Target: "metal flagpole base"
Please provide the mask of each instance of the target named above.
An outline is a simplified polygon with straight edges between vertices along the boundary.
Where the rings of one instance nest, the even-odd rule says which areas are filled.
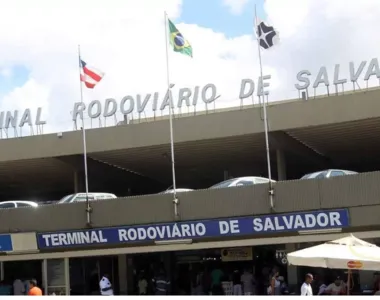
[[[180,220],[179,212],[178,208],[179,202],[179,200],[176,196],[173,200],[174,210],[174,216],[176,221]]]
[[[269,195],[270,205],[270,209],[272,213],[275,212],[274,197],[274,189],[272,185],[269,189],[268,193]]]
[[[88,204],[86,208],[86,212],[87,220],[86,225],[88,228],[92,228],[92,226],[91,215],[93,210],[90,204]]]

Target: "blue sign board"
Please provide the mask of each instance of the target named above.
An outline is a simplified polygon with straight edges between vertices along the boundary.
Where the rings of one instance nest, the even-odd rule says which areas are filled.
[[[4,235],[0,235],[0,252],[9,252],[13,251],[13,246],[11,236],[10,234],[2,234]]]
[[[229,237],[236,236],[247,236],[259,234],[329,229],[349,227],[349,214],[347,209],[339,209],[337,210],[302,212],[261,216],[253,216],[234,218],[215,219],[161,224],[155,224],[84,230],[43,233],[37,235],[39,249],[48,249],[96,245],[122,244],[127,243],[131,244],[141,242],[174,240]]]

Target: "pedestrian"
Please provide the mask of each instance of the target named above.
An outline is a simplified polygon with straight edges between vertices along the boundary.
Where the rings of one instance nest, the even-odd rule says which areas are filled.
[[[112,287],[112,285],[109,279],[109,275],[108,274],[104,274],[99,283],[100,293],[103,296],[112,296],[114,295]]]
[[[311,284],[312,280],[313,282],[313,278],[312,274],[308,273],[309,274],[306,274],[304,283],[303,284],[301,287],[301,296],[313,296],[313,295]]]
[[[31,280],[29,280],[29,288],[28,295],[33,296],[42,296],[42,291],[37,285],[37,280],[33,279]]]
[[[279,272],[277,269],[273,269],[271,278],[270,285],[268,288],[268,295],[272,295],[275,296],[281,295],[281,282],[278,280],[279,276]]]
[[[25,285],[24,284],[21,279],[17,278],[13,283],[13,295],[25,295],[26,293]]]
[[[238,270],[235,270],[232,276],[233,286],[233,295],[238,296],[242,295],[242,289],[241,276]]]
[[[145,277],[144,271],[143,270],[140,274],[140,277],[138,283],[138,291],[139,295],[147,295],[148,283]]]
[[[168,295],[169,293],[170,282],[167,278],[163,269],[161,269],[157,277],[153,278],[152,281],[154,287],[155,293],[155,295]]]
[[[243,289],[244,295],[253,295],[255,294],[254,289],[254,285],[255,281],[252,273],[251,273],[249,268],[246,268],[244,272],[241,277],[241,281],[243,285]]]

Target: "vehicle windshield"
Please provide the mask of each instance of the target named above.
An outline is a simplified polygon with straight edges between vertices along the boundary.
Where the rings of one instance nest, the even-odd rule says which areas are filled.
[[[72,198],[73,200],[74,195],[72,194],[73,195],[68,195],[64,197],[60,200],[59,201],[58,203],[67,203],[71,202]]]
[[[230,179],[214,185],[209,188],[215,189],[213,188],[226,188],[230,186],[236,179],[235,177],[234,179]]]
[[[322,178],[326,177],[326,176],[328,172],[329,171],[320,171],[322,172],[317,172],[308,174],[303,176],[301,179],[307,179]]]

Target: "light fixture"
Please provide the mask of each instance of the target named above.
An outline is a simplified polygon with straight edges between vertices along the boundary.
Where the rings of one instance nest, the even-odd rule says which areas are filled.
[[[155,241],[155,244],[158,245],[163,245],[180,244],[192,244],[193,240],[191,239],[180,239],[178,240],[169,240],[159,241]]]
[[[342,228],[334,228],[330,229],[324,229],[310,230],[306,230],[298,231],[299,234],[302,235],[322,234],[333,233],[338,233],[342,231]]]

